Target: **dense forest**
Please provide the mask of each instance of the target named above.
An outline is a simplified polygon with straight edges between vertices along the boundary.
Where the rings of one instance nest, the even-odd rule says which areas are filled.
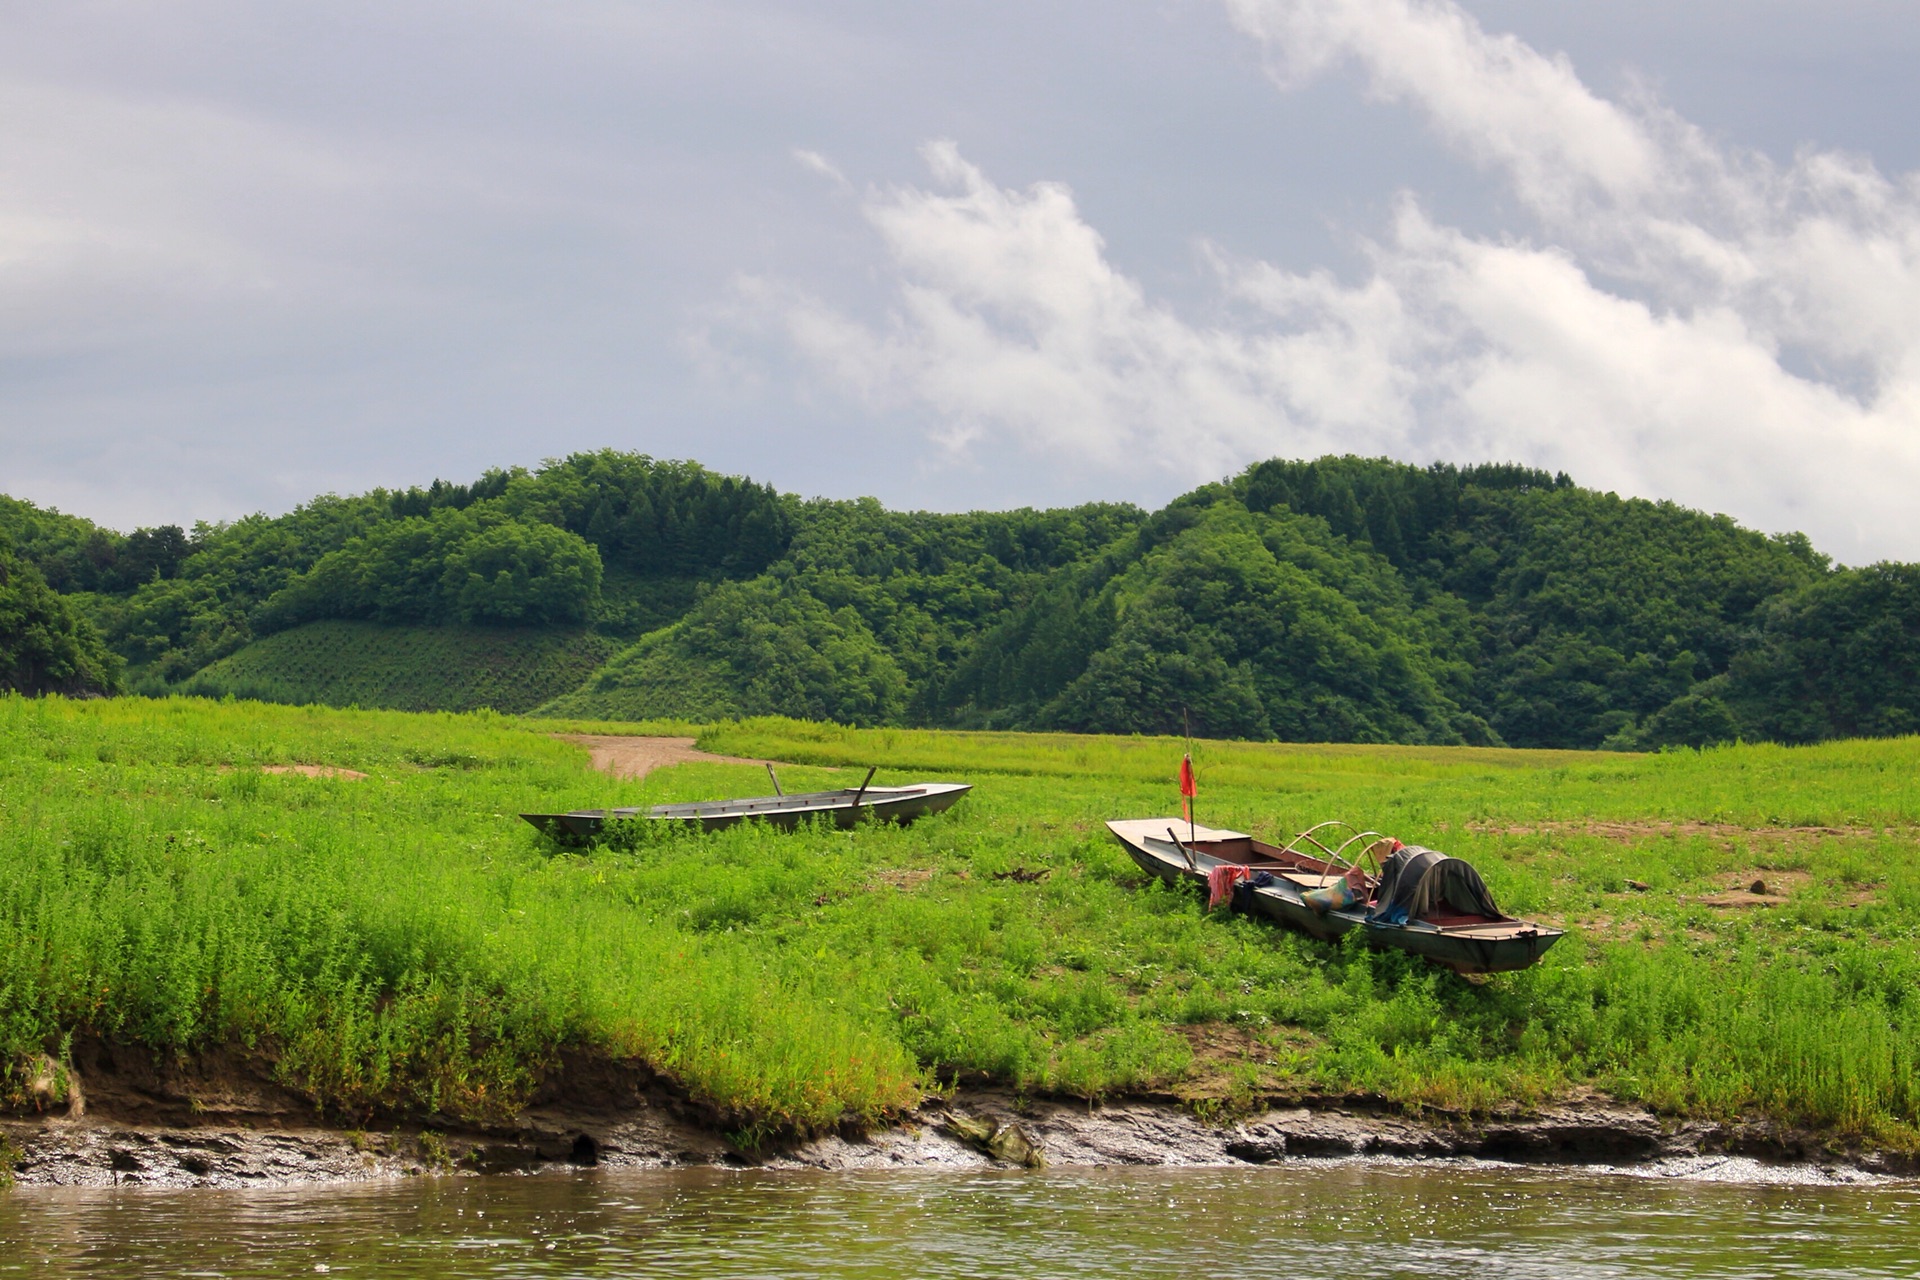
[[[873,501],[804,500],[691,464],[603,450],[455,484],[319,498],[284,516],[121,532],[0,496],[0,685],[37,693],[230,693],[289,701],[364,698],[397,706],[468,705],[430,682],[469,654],[528,669],[522,679],[461,677],[502,709],[599,718],[781,714],[856,723],[1196,734],[1236,738],[1645,749],[1747,738],[1795,742],[1920,732],[1920,565],[1835,568],[1800,535],[1762,536],[1720,516],[1578,488],[1569,478],[1507,465],[1422,467],[1354,457],[1264,462],[1149,513],[1125,504],[960,514],[889,511]],[[406,687],[378,671],[384,635],[415,656]],[[351,645],[354,678],[327,671],[332,652]]]

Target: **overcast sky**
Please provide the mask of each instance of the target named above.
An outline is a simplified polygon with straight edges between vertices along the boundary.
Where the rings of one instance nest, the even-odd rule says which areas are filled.
[[[798,491],[946,510],[1126,498],[1150,505],[1261,458],[1351,451],[1427,461],[1514,460],[1567,471],[1582,483],[1719,510],[1765,530],[1803,529],[1843,562],[1920,553],[1920,23],[1909,0],[1551,3],[1540,0],[1026,0],[1019,4],[364,0],[0,2],[0,489],[121,527],[282,511],[318,492],[421,483],[603,446],[688,458]]]

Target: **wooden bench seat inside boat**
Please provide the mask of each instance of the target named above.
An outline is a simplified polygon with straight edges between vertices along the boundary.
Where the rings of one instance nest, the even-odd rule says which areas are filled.
[[[1417,923],[1436,927],[1451,933],[1458,933],[1466,936],[1507,937],[1518,931],[1535,927],[1524,922],[1511,919],[1495,919],[1479,915],[1433,913],[1419,918]]]

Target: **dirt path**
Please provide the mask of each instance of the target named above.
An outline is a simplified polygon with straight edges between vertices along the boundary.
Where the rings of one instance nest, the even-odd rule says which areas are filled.
[[[556,738],[589,748],[593,767],[620,779],[640,779],[656,768],[691,762],[746,764],[766,764],[763,760],[716,755],[697,750],[692,737],[651,737],[612,735],[555,734]]]

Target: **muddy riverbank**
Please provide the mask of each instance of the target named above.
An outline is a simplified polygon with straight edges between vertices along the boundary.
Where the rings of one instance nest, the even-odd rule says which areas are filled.
[[[1597,1165],[1692,1177],[1735,1166],[1753,1178],[1836,1183],[1873,1176],[1920,1177],[1917,1159],[1763,1121],[1703,1122],[1664,1117],[1601,1097],[1572,1099],[1539,1109],[1487,1116],[1414,1115],[1364,1097],[1299,1099],[1213,1115],[1172,1097],[1129,1098],[1104,1102],[1022,1097],[994,1087],[966,1087],[927,1102],[892,1127],[754,1144],[737,1126],[704,1110],[642,1066],[585,1059],[565,1060],[518,1115],[481,1127],[429,1116],[424,1123],[329,1126],[315,1123],[310,1103],[273,1081],[268,1064],[231,1056],[163,1066],[144,1054],[95,1043],[78,1050],[63,1101],[42,1111],[0,1115],[0,1134],[19,1185],[256,1186],[372,1180],[436,1174],[532,1173],[580,1168],[744,1167],[818,1169],[1259,1165],[1303,1158],[1479,1158],[1521,1163]]]

